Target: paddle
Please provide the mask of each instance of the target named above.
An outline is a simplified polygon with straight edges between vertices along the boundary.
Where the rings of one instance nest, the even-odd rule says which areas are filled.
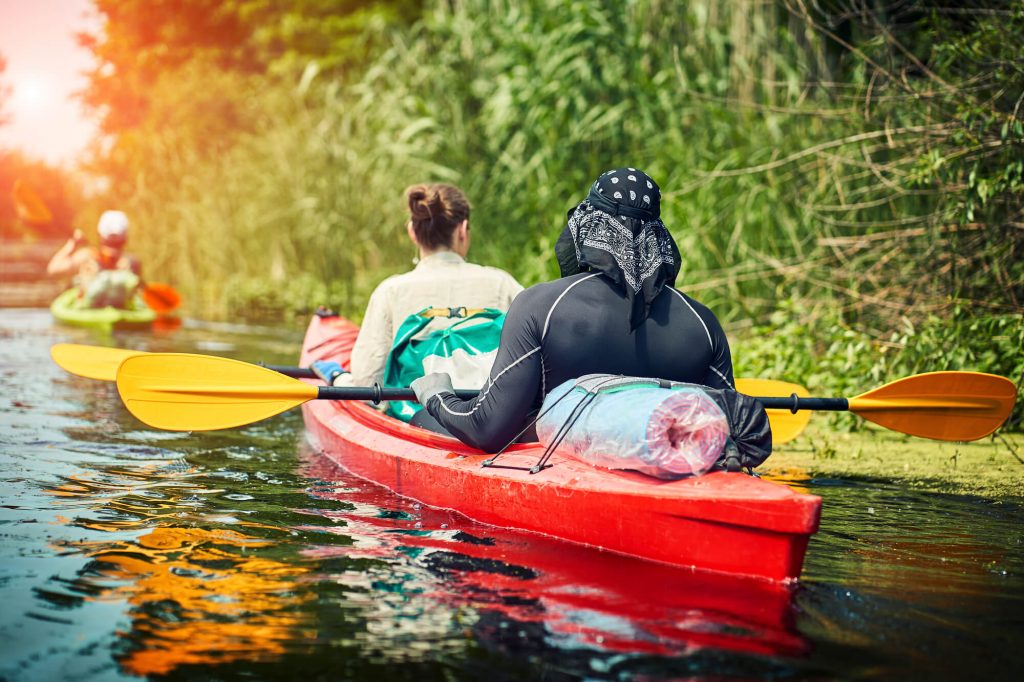
[[[231,359],[212,356],[175,353],[154,353],[128,357],[119,365],[116,381],[121,398],[132,414],[150,426],[171,431],[215,430],[244,425],[270,417],[313,399],[379,401],[416,399],[412,389],[403,388],[313,386],[267,368]],[[467,399],[477,395],[477,390],[458,390],[455,394]]]
[[[172,286],[163,283],[149,282],[143,282],[140,288],[142,297],[147,306],[155,312],[162,315],[169,313],[177,308],[181,302],[181,296]]]
[[[18,217],[26,223],[35,226],[45,226],[53,220],[52,214],[45,203],[31,187],[20,179],[16,179],[12,189],[11,195]]]
[[[118,392],[129,411],[144,423],[157,428],[176,431],[211,430],[235,427],[264,419],[314,399],[339,400],[416,400],[411,388],[385,388],[313,386],[259,366],[224,358],[189,354],[157,353],[126,358],[117,371]],[[1009,416],[1016,398],[1016,386],[1004,377],[974,372],[934,372],[900,379],[853,398],[766,397],[757,399],[768,409],[850,411],[884,427],[912,435],[941,440],[960,441],[976,440],[995,431]],[[475,396],[477,391],[455,391],[462,399]]]
[[[801,410],[794,412],[790,409],[772,409],[765,405],[772,433],[773,444],[779,445],[792,441],[804,431],[811,418],[811,410]],[[735,381],[737,391],[752,396],[791,396],[795,394],[802,399],[809,396],[808,390],[801,385],[780,381],[764,379],[738,378]],[[790,397],[785,398],[791,401]]]
[[[118,367],[128,357],[147,354],[143,351],[74,344],[56,344],[51,349],[51,355],[56,364],[72,374],[105,381],[115,381]],[[810,418],[810,413],[805,411],[794,413],[789,410],[767,409],[775,444],[782,444],[793,440],[804,430]],[[741,378],[736,380],[737,390],[750,395],[773,395],[780,396],[794,394],[804,397],[809,395],[804,387],[786,382],[763,379],[747,379]],[[267,366],[267,368],[290,377],[301,378],[317,378],[311,369],[283,366]]]
[[[118,368],[123,361],[130,357],[150,354],[146,351],[77,344],[56,344],[51,347],[51,356],[55,363],[69,373],[87,378],[112,382],[116,381]],[[269,369],[293,378],[317,378],[316,374],[310,369],[290,366],[260,365]]]

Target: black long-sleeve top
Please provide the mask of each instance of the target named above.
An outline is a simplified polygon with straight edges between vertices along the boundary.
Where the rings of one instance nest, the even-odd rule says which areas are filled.
[[[652,304],[650,316],[635,330],[629,330],[629,302],[622,289],[600,273],[584,273],[530,287],[515,298],[506,316],[498,352],[488,380],[477,398],[463,401],[448,391],[430,398],[424,408],[461,441],[490,453],[502,449],[530,424],[547,393],[566,380],[593,373],[603,373],[668,379],[733,390],[734,382],[730,350],[726,336],[714,314],[702,304],[672,288],[665,288]]]

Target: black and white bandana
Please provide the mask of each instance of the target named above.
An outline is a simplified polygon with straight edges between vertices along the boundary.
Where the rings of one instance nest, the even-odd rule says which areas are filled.
[[[665,286],[673,286],[682,261],[674,240],[660,219],[660,190],[657,184],[643,172],[633,168],[620,168],[603,173],[592,186],[586,199],[567,213],[568,223],[555,245],[562,277],[587,271],[600,272],[624,289],[631,303],[630,326],[633,330],[647,318],[652,303]]]

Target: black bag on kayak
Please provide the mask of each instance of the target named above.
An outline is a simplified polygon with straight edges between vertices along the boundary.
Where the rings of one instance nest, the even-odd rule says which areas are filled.
[[[767,414],[763,406],[754,398],[733,390],[708,388],[704,386],[704,391],[712,398],[725,414],[730,428],[730,438],[727,442],[722,456],[715,467],[731,471],[738,471],[742,468],[751,469],[763,463],[772,452],[772,435]]]

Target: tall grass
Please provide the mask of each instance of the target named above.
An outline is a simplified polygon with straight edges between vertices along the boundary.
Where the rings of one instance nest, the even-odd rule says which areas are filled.
[[[402,234],[401,188],[415,181],[442,180],[462,184],[474,202],[474,259],[507,268],[529,285],[556,275],[551,248],[569,208],[582,198],[591,179],[611,166],[643,167],[662,184],[664,218],[686,254],[682,280],[729,319],[766,312],[775,293],[765,288],[764,275],[807,255],[816,230],[792,195],[830,189],[821,160],[805,168],[784,167],[759,174],[714,174],[792,154],[833,131],[847,129],[839,116],[801,106],[810,94],[799,78],[808,52],[778,26],[779,9],[770,3],[691,3],[687,8],[654,0],[631,3],[472,1],[436,4],[410,32],[396,35],[357,82],[322,81],[309,73],[298,87],[279,87],[250,77],[219,75],[212,91],[208,71],[178,72],[174,85],[183,91],[233,92],[252,131],[213,153],[187,124],[147,130],[147,160],[135,180],[130,207],[148,230],[145,248],[155,268],[189,288],[190,297],[205,314],[227,315],[244,298],[272,307],[306,307],[318,294],[349,313],[360,309],[367,283],[407,265],[413,249]]]
[[[943,352],[932,321],[956,310],[984,309],[1003,317],[985,324],[1017,339],[1024,277],[1020,220],[1019,118],[998,130],[1021,79],[1011,68],[982,80],[946,54],[946,79],[928,77],[912,61],[932,48],[927,39],[958,45],[939,20],[907,22],[920,44],[906,44],[859,3],[829,20],[802,2],[636,0],[628,3],[557,0],[463,0],[429,3],[419,23],[390,35],[364,71],[342,79],[319,77],[313,64],[296,83],[192,69],[174,74],[165,99],[171,120],[181,94],[201,92],[218,102],[229,92],[231,116],[243,122],[221,139],[186,122],[151,127],[128,207],[147,233],[143,248],[154,270],[183,287],[195,313],[203,315],[304,312],[323,302],[358,318],[369,290],[385,275],[408,268],[414,250],[404,235],[401,190],[415,181],[448,181],[464,186],[473,202],[474,260],[506,268],[527,285],[558,275],[551,249],[570,207],[582,199],[593,177],[614,166],[640,166],[658,180],[664,193],[663,218],[679,242],[684,261],[679,285],[712,307],[732,331],[778,329],[782,344],[794,318],[766,327],[781,301],[810,337],[832,338],[837,329],[852,329],[866,345],[859,373],[908,364],[881,362],[884,352],[928,338],[928,349]],[[977,57],[1013,48],[990,23],[1004,17],[996,13],[950,28],[955,36],[982,35],[981,47],[958,47],[976,56],[979,71],[1007,61]],[[1017,371],[1011,343],[992,357],[970,350],[958,357],[994,371]],[[961,104],[1001,96],[979,138]],[[834,351],[829,344],[810,344],[805,360]],[[993,158],[1008,160],[1007,171],[979,165]]]

